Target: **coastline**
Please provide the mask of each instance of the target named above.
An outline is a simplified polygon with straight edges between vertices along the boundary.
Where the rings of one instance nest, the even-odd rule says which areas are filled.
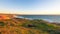
[[[60,27],[60,25],[55,23],[51,23],[48,21],[46,21],[42,19],[38,20],[40,19],[34,19],[32,20],[24,18],[20,18],[12,17],[14,18],[10,17],[12,19],[8,19],[2,20],[0,22],[0,33],[7,34],[13,34],[11,33],[15,34],[19,33],[20,34],[20,33],[23,34],[32,34],[30,32],[34,33],[35,34],[39,33],[38,34],[44,33],[42,34],[46,33],[50,33],[53,31],[57,31],[56,32],[57,34],[57,32],[60,33],[59,31]],[[50,30],[51,32],[49,32]],[[55,32],[53,32],[54,34]],[[12,31],[13,32],[11,32],[11,31]],[[38,31],[38,32],[37,33],[37,31]],[[42,31],[42,32],[41,33],[41,31]],[[29,33],[27,33],[27,32],[28,32]],[[51,30],[52,30],[52,31],[51,31]]]

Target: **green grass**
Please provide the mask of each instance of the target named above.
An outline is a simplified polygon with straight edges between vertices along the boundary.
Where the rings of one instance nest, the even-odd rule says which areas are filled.
[[[60,31],[56,29],[57,28],[53,25],[49,24],[46,24],[48,23],[42,20],[34,20],[26,22],[25,23],[21,25],[24,27],[30,28],[27,26],[28,24],[32,24],[36,26],[37,27],[35,27],[32,29],[42,30],[44,32],[48,32],[50,34],[60,34]],[[29,27],[31,28],[33,27]],[[54,30],[55,29],[57,30]]]

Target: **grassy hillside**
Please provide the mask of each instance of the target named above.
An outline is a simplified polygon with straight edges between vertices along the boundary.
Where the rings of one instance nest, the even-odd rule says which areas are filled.
[[[1,20],[0,23],[0,34],[60,34],[60,26],[55,24],[52,24],[46,21],[42,20],[33,20],[21,19],[17,18],[17,20],[15,17],[14,19],[6,20]]]

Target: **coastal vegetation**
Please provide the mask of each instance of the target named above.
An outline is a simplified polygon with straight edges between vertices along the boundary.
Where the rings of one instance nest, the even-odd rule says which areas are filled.
[[[1,21],[0,23],[0,27],[1,25],[2,27],[5,26],[5,23]]]
[[[12,19],[8,20],[4,20],[0,21],[0,34],[60,34],[60,26],[59,25],[53,24],[47,21],[41,19],[37,20],[39,19],[29,20],[30,19],[25,19],[17,18],[19,19],[15,18],[14,17],[15,20]],[[1,29],[1,27],[2,27],[2,28]]]

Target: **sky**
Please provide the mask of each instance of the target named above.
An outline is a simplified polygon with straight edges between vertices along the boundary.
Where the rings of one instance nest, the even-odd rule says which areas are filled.
[[[6,13],[19,14],[60,14],[60,0],[0,0],[0,13]]]

